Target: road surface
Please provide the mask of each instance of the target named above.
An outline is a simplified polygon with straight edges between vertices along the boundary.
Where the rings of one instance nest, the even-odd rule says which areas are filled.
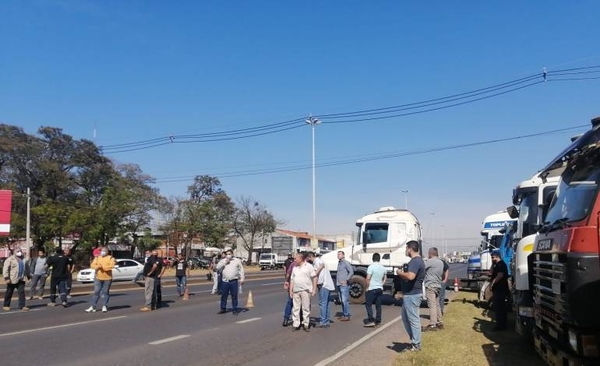
[[[310,333],[281,326],[283,309],[287,297],[282,288],[282,271],[255,274],[243,287],[240,304],[245,310],[236,317],[230,313],[219,315],[219,296],[210,295],[211,284],[206,281],[190,286],[191,295],[188,302],[176,297],[174,287],[166,285],[163,291],[165,306],[155,311],[144,313],[139,311],[144,302],[142,290],[131,288],[114,291],[111,296],[108,313],[84,313],[89,304],[90,295],[80,295],[72,297],[69,308],[46,306],[47,300],[35,300],[28,302],[31,312],[24,313],[16,310],[0,313],[0,347],[3,351],[1,365],[161,365],[280,365],[293,366],[337,364],[334,355],[343,354],[349,345],[366,336],[365,342],[373,330],[362,326],[365,315],[364,305],[351,306],[352,321],[345,323],[334,322],[329,329],[311,328]],[[384,324],[400,316],[400,306],[389,305],[383,308]],[[463,276],[464,265],[451,265],[451,277]],[[313,300],[312,316],[318,316],[318,304],[316,296]],[[245,308],[250,290],[253,296],[253,307]],[[340,311],[340,307],[332,304],[332,316]],[[397,322],[391,326],[401,327],[401,323]],[[16,297],[12,305],[16,308]]]

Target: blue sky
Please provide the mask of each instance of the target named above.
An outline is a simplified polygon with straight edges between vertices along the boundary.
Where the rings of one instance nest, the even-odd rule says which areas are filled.
[[[393,1],[293,2],[269,1],[254,2],[48,1],[3,1],[0,5],[0,121],[34,132],[41,125],[57,126],[76,137],[92,139],[96,128],[96,142],[103,146],[182,134],[212,132],[256,126],[313,115],[353,111],[409,103],[469,91],[538,73],[546,66],[549,71],[600,64],[600,47],[598,43],[600,3],[594,1],[568,2],[504,2],[500,5],[474,1],[413,3]],[[549,162],[579,130],[510,142],[317,169],[317,232],[325,234],[353,232],[355,219],[381,206],[404,206],[403,189],[408,189],[408,206],[421,220],[428,236],[447,236],[449,245],[476,245],[478,235],[483,217],[511,204],[512,188]],[[317,162],[381,153],[434,148],[589,124],[591,118],[600,115],[600,80],[543,83],[483,101],[417,115],[354,124],[330,124],[325,117],[316,130]],[[136,163],[157,179],[157,185],[166,196],[182,196],[194,175],[230,173],[311,163],[311,132],[308,126],[276,134],[224,142],[175,144],[137,151],[109,154],[115,161]],[[311,170],[222,178],[223,186],[231,196],[250,195],[266,205],[291,230],[312,231]]]

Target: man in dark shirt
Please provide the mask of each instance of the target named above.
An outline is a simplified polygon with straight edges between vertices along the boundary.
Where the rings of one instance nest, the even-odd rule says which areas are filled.
[[[178,297],[184,296],[185,289],[187,286],[187,279],[189,272],[188,265],[182,252],[175,261],[173,265],[176,269],[176,274],[175,272],[176,280],[176,284]]]
[[[446,260],[442,259],[444,265],[443,269],[442,284],[440,291],[440,297],[439,299],[440,303],[440,307],[442,314],[444,313],[445,299],[445,295],[449,273],[449,265]],[[440,328],[443,329],[443,325],[444,324],[440,323]]]
[[[72,276],[71,270],[73,263],[72,258],[65,256],[62,248],[58,248],[55,255],[47,259],[47,266],[52,268],[51,277],[50,302],[47,306],[55,306],[56,294],[57,286],[59,291],[63,307],[68,307],[67,298],[67,281],[69,276]]]
[[[157,291],[158,279],[162,272],[163,265],[162,264],[162,258],[158,257],[158,253],[157,250],[153,250],[150,257],[149,257],[144,266],[145,286],[145,306],[140,311],[150,311],[156,309],[157,305]]]
[[[419,253],[419,243],[416,241],[409,241],[406,245],[406,255],[411,258],[403,270],[397,269],[396,274],[402,279],[402,319],[407,333],[411,341],[411,345],[402,351],[421,351],[421,327],[419,311],[423,295],[423,282],[425,277],[426,269],[424,261]]]
[[[500,257],[500,251],[493,251],[491,255],[493,264],[492,271],[491,282],[490,286],[493,294],[492,301],[492,308],[495,314],[496,322],[495,331],[507,330],[507,313],[506,300],[509,293],[508,278],[508,269],[506,264]]]

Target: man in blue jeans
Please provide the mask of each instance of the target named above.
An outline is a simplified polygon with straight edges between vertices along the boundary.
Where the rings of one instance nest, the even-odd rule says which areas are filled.
[[[342,322],[346,322],[350,320],[349,291],[349,282],[354,274],[353,266],[345,259],[345,255],[343,251],[338,251],[337,256],[339,261],[337,266],[336,283],[338,287],[338,291],[342,305],[342,316],[337,319]]]
[[[419,310],[423,294],[422,288],[426,270],[424,261],[419,253],[419,243],[416,241],[409,241],[406,245],[406,256],[411,258],[409,262],[405,264],[403,269],[398,269],[396,273],[402,281],[402,297],[403,301],[402,308],[402,319],[407,333],[412,344],[401,351],[410,351],[421,351],[421,326]]]
[[[374,253],[372,257],[373,263],[367,268],[367,284],[366,301],[365,305],[367,313],[367,322],[363,325],[366,327],[376,327],[380,325],[382,321],[382,309],[381,307],[383,291],[383,286],[386,276],[386,269],[380,262],[380,253]],[[376,313],[375,317],[373,317],[372,306],[375,303]]]
[[[229,249],[225,251],[226,256],[217,264],[217,270],[222,272],[222,288],[221,301],[220,305],[221,309],[217,314],[222,314],[226,313],[226,307],[229,294],[231,294],[233,311],[233,315],[239,315],[238,302],[238,298],[239,286],[243,284],[245,278],[243,265],[240,259],[233,257],[233,251]]]
[[[309,254],[309,260],[314,266],[317,276],[317,285],[319,293],[320,320],[317,326],[319,328],[328,328],[330,325],[330,313],[329,309],[330,297],[330,292],[336,289],[332,279],[330,272],[328,271],[319,255],[315,256],[315,253],[311,252]]]

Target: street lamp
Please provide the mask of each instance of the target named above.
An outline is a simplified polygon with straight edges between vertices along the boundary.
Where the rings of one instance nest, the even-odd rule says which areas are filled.
[[[402,189],[401,192],[403,192],[405,195],[405,209],[408,210],[407,195],[409,191],[408,189]]]
[[[310,125],[312,130],[312,209],[313,231],[313,240],[312,247],[314,248],[319,245],[317,241],[315,246],[316,236],[316,175],[315,152],[315,126],[321,123],[318,119],[311,116],[306,120],[306,123]]]

